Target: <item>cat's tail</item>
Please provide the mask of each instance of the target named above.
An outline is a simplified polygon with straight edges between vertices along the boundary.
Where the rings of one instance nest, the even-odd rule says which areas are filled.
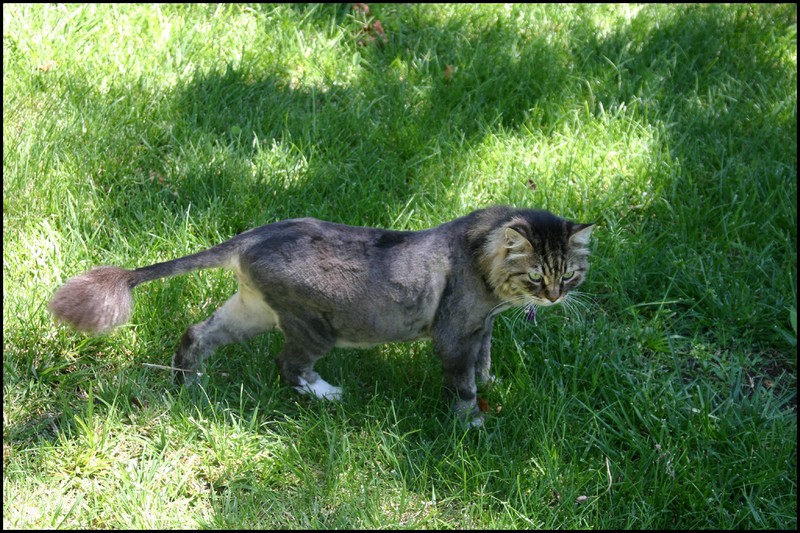
[[[177,259],[132,270],[111,266],[98,267],[70,279],[55,292],[47,307],[55,318],[70,325],[75,329],[97,334],[106,332],[127,322],[132,314],[133,304],[133,288],[142,283],[162,278],[186,273],[194,270],[230,266],[229,262],[236,255],[236,248],[230,240],[207,250]]]

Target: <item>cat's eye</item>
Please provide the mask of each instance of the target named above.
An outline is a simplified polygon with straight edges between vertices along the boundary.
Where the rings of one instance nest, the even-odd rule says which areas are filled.
[[[541,282],[543,278],[542,274],[535,272],[530,272],[529,275],[530,279],[535,282]]]
[[[561,278],[563,280],[568,280],[574,277],[575,272],[573,271],[568,271],[564,273]]]

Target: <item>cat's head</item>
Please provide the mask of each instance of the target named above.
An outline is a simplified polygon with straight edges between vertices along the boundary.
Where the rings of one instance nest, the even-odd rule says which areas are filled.
[[[488,283],[500,299],[514,306],[536,305],[547,306],[563,302],[569,293],[583,282],[588,271],[589,241],[595,225],[577,223],[559,217],[547,211],[529,210],[509,210],[498,220],[495,216],[494,227],[485,232],[478,253],[478,262]]]

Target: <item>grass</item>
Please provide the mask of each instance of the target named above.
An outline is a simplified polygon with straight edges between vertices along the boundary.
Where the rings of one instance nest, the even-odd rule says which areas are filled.
[[[369,15],[348,6],[318,5],[3,5],[3,286],[3,528],[503,528],[796,529],[797,50],[795,5],[469,5],[371,5]],[[496,323],[493,358],[500,384],[484,394],[491,408],[485,429],[467,432],[453,420],[440,394],[441,369],[427,342],[334,352],[317,366],[324,376],[347,391],[340,405],[312,401],[281,386],[271,358],[281,347],[279,333],[218,350],[200,388],[182,391],[164,371],[143,364],[167,364],[184,328],[207,317],[235,288],[231,275],[211,270],[138,288],[133,322],[107,337],[92,338],[53,326],[44,306],[62,281],[97,264],[145,265],[202,249],[251,227],[290,217],[311,216],[344,223],[408,229],[427,228],[493,202],[535,206],[598,225],[582,313],[551,309],[532,327],[508,312]]]

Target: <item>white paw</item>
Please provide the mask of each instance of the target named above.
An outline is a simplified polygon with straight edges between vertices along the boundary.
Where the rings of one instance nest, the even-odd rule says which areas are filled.
[[[341,400],[342,394],[342,389],[328,383],[321,378],[317,379],[314,383],[308,383],[304,378],[300,377],[299,380],[299,385],[294,387],[299,393],[304,394],[311,393],[317,398],[335,401]]]
[[[479,428],[483,426],[484,424],[484,418],[483,414],[481,414],[477,416],[472,418],[472,419],[467,421],[466,424],[468,428]]]

